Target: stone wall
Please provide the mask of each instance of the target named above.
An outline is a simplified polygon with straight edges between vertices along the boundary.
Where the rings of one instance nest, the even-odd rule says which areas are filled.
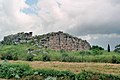
[[[26,33],[20,33],[13,35],[11,35],[4,37],[3,43],[6,44],[16,44],[25,43],[30,41],[33,42],[34,45],[37,45],[48,49],[59,50],[74,51],[85,50],[89,50],[91,47],[89,43],[85,40],[79,39],[81,38],[74,37],[66,33],[64,33],[61,31],[57,32],[54,32],[46,34],[34,36],[32,36],[32,32]]]
[[[15,44],[24,43],[31,39],[32,37],[32,32],[26,33],[22,32],[17,34],[5,36],[2,42],[4,44]]]
[[[40,41],[42,43],[42,47],[43,45],[46,49],[47,48],[55,50],[61,50],[72,51],[85,50],[89,50],[91,47],[89,43],[85,40],[80,39],[76,37],[74,37],[66,33],[64,33],[60,31],[59,32],[55,32],[50,34],[50,33],[45,35]]]

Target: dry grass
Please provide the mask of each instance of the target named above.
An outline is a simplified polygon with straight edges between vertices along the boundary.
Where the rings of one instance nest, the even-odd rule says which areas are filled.
[[[70,71],[76,73],[78,73],[82,71],[83,70],[93,71],[102,73],[111,74],[118,74],[116,75],[120,74],[120,64],[116,64],[104,63],[79,63],[73,62],[75,63],[71,62],[70,63],[68,62],[49,62],[35,61],[31,62],[27,61],[10,61],[8,62],[15,63],[24,63],[29,64],[32,68],[37,69],[50,69],[61,70],[65,70]]]

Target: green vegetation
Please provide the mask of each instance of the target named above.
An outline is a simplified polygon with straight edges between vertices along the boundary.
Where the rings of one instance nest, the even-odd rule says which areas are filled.
[[[46,80],[44,79],[53,80],[120,80],[120,76],[108,74],[103,74],[95,72],[87,71],[83,70],[81,73],[77,74],[71,73],[73,72],[65,71],[50,70],[48,69],[44,70],[38,69],[32,69],[29,65],[25,64],[17,63],[16,65],[15,63],[13,64],[6,62],[4,62],[0,64],[0,78],[5,78],[15,80],[17,79],[22,80]]]
[[[120,53],[120,44],[115,46],[115,50],[113,51]]]
[[[6,62],[2,62],[4,63],[0,64],[0,78],[14,78],[12,77],[17,78],[19,78],[23,76],[27,76],[25,75],[29,74],[31,69],[29,65],[25,64],[11,64]]]
[[[113,63],[120,63],[120,54],[116,52],[108,52],[104,50],[100,47],[93,46],[91,50],[87,51],[73,51],[71,52],[62,50],[58,51],[51,50],[47,49],[41,49],[37,46],[36,45],[32,46],[30,45],[32,44],[21,44],[17,45],[6,45],[2,46],[1,44],[0,49],[0,59],[3,60],[19,60],[34,61],[55,61],[70,62],[98,62]]]
[[[97,45],[93,45],[91,49],[92,50],[103,50],[105,49]]]
[[[31,46],[31,44],[20,44],[18,45],[1,45],[0,48],[0,59],[5,61],[8,60],[16,60],[33,61],[53,61],[70,62],[88,62],[111,63],[115,63],[119,64],[120,62],[119,46],[116,47],[115,52],[111,51],[111,52],[106,51],[101,47],[97,46],[94,46],[90,49],[92,50],[84,51],[70,51],[72,52],[62,50],[58,51],[51,50],[42,48],[38,48],[40,47],[36,46],[37,45]],[[22,80],[51,80],[49,79],[54,80],[91,80],[120,80],[120,76],[115,75],[105,74],[93,71],[85,71],[84,68],[82,72],[81,70],[79,74],[77,72],[76,74],[72,72],[66,71],[61,71],[53,70],[53,68],[45,69],[38,69],[32,68],[27,64],[16,63],[12,64],[10,63],[4,62],[0,64],[0,78],[5,78],[15,80],[17,79]],[[55,67],[57,66],[55,65],[54,65]],[[77,69],[76,72],[78,71]]]

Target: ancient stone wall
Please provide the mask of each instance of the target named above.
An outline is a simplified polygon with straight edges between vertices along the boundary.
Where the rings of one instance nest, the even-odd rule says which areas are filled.
[[[59,32],[55,32],[48,35],[48,33],[45,37],[44,35],[44,38],[41,39],[42,45],[47,48],[55,50],[59,50],[74,51],[85,50],[89,50],[91,47],[89,43],[85,40],[80,39],[76,37],[74,37],[66,33],[61,32],[60,30]]]
[[[34,36],[32,36],[32,32],[26,33],[20,33],[13,35],[11,35],[4,37],[3,43],[6,44],[16,44],[25,43],[29,41],[33,42],[34,44],[48,49],[59,50],[74,51],[85,50],[89,50],[91,47],[89,43],[85,40],[79,39],[81,38],[74,37],[66,33],[64,33],[60,31],[58,32],[54,32],[42,35]]]
[[[7,44],[15,44],[24,43],[31,39],[32,37],[32,32],[26,33],[22,32],[17,34],[5,36],[2,42],[2,43]]]

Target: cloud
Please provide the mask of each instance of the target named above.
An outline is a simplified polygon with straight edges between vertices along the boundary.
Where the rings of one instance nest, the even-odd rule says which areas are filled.
[[[62,30],[76,36],[84,36],[87,40],[91,40],[93,42],[101,38],[103,38],[103,36],[99,36],[98,38],[98,34],[103,35],[111,35],[112,38],[110,38],[112,42],[112,39],[116,39],[115,35],[112,34],[116,34],[116,36],[119,36],[120,32],[120,26],[119,28],[120,22],[120,15],[119,17],[120,9],[120,0],[34,0],[36,1],[30,0],[0,0],[0,38],[3,38],[4,35],[9,35],[7,34],[15,33],[23,31],[32,31],[36,34],[40,34],[49,32]],[[109,39],[109,38],[110,37],[106,38]],[[94,34],[94,38],[93,36]]]
[[[71,18],[75,20],[73,27],[72,27],[67,30],[68,32],[72,32],[72,34],[79,35],[90,34],[94,34],[98,33],[103,34],[110,33],[108,34],[113,33],[117,33],[119,34],[120,32],[117,30],[120,30],[120,26],[119,28],[120,22],[119,24],[120,19],[119,15],[120,9],[119,11],[120,5],[120,4],[116,6],[115,5],[114,7],[112,2],[114,1],[106,0],[100,0],[94,1],[96,0],[90,0],[89,2],[85,2],[85,1],[82,3],[83,5],[78,4],[80,5],[79,7],[81,8],[75,10],[79,13],[78,15],[76,14],[77,17],[75,18]]]
[[[1,7],[0,8],[1,12],[0,13],[0,30],[1,28],[0,32],[0,34],[1,32],[0,37],[4,37],[2,36],[10,34],[12,33],[15,33],[21,31],[32,30],[30,29],[32,24],[34,24],[34,20],[33,17],[22,12],[21,11],[22,9],[27,8],[30,6],[26,4],[25,1],[26,0],[1,0],[0,3]]]
[[[119,45],[120,39],[120,34],[112,33],[114,34],[103,34],[105,35],[101,34],[89,34],[82,36],[78,36],[81,38],[90,42],[91,45],[98,45],[104,47],[106,49],[107,49],[107,45],[110,44],[111,45],[111,49],[114,50],[115,47],[118,43]]]

